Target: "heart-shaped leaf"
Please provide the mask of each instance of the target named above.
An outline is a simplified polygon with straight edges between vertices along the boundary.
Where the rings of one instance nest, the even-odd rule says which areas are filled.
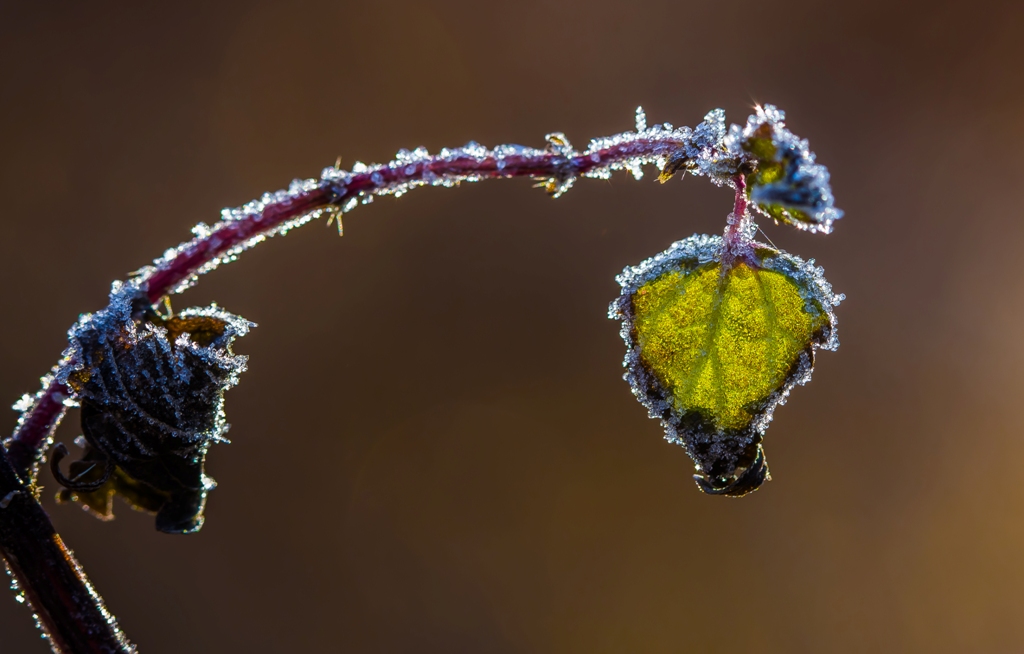
[[[682,444],[696,463],[698,484],[705,492],[738,496],[756,489],[769,475],[760,441],[776,406],[783,402],[794,385],[809,381],[816,348],[834,349],[837,345],[833,308],[843,297],[834,295],[818,267],[766,245],[754,244],[751,257],[723,262],[723,241],[720,237],[695,236],[676,243],[668,250],[634,268],[628,268],[617,278],[624,290],[610,309],[610,316],[623,320],[622,335],[627,344],[626,376],[635,394],[665,426],[667,439]]]

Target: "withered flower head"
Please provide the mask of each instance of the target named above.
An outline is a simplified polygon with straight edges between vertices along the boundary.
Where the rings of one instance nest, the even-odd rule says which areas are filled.
[[[67,451],[59,445],[51,462],[56,478],[65,487],[58,499],[82,501],[98,518],[112,518],[112,495],[119,494],[137,509],[156,513],[156,529],[169,533],[190,533],[201,529],[206,495],[216,484],[204,471],[206,451],[213,442],[224,441],[228,427],[223,408],[223,392],[237,383],[239,374],[245,370],[247,357],[231,352],[232,342],[255,325],[217,307],[189,308],[172,317],[161,316],[148,307],[141,291],[132,284],[115,285],[109,308],[82,318],[70,332],[72,352],[81,365],[67,375],[66,382],[76,393],[81,406],[81,424],[87,448],[82,459],[70,465],[71,478],[65,477],[57,466]]]

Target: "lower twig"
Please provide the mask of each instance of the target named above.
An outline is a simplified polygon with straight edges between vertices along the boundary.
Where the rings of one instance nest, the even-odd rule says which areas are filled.
[[[135,651],[94,589],[71,551],[66,548],[32,491],[17,475],[5,451],[0,447],[0,550],[15,581],[34,611],[39,625],[56,651],[79,654],[127,654]]]

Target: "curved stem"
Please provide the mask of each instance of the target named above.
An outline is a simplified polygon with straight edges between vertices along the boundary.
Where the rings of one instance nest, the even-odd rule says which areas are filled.
[[[641,164],[657,164],[660,168],[671,158],[675,168],[684,168],[697,151],[710,160],[715,150],[694,146],[694,132],[688,128],[673,129],[667,124],[594,140],[585,152],[574,151],[561,134],[548,135],[548,148],[541,150],[515,145],[502,145],[490,150],[472,142],[461,148],[430,155],[421,150],[400,152],[397,159],[386,164],[367,166],[357,163],[351,172],[332,167],[324,170],[320,180],[295,180],[289,190],[267,195],[242,207],[222,212],[222,218],[213,228],[200,224],[195,238],[182,244],[139,272],[136,281],[154,305],[165,296],[188,288],[198,277],[268,237],[286,231],[324,213],[341,214],[380,195],[401,195],[417,186],[450,186],[487,179],[530,177],[542,180],[542,186],[555,198],[565,192],[579,176],[607,179],[613,170],[629,170],[639,179]],[[44,378],[44,388],[31,399],[13,435],[5,441],[13,466],[25,480],[34,479],[34,467],[63,416],[65,400],[74,394],[53,375]],[[72,359],[63,359],[54,370],[79,363]]]

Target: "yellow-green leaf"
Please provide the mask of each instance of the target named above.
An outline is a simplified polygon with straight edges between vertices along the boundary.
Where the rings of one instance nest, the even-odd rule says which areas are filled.
[[[670,393],[677,411],[700,411],[719,429],[742,429],[748,425],[766,398],[781,385],[810,343],[812,335],[827,324],[827,315],[813,300],[808,308],[795,282],[780,273],[739,264],[725,272],[717,261],[690,271],[670,271],[638,288],[633,300],[636,337],[642,361]]]
[[[818,269],[788,254],[760,245],[751,260],[722,264],[720,237],[695,237],[685,240],[619,277],[624,293],[612,307],[612,315],[624,321],[622,333],[628,345],[626,377],[638,398],[665,424],[668,439],[683,444],[697,465],[699,486],[709,492],[739,496],[757,488],[768,476],[760,441],[773,411],[795,384],[808,381],[816,347],[836,347],[833,306],[839,302]]]

